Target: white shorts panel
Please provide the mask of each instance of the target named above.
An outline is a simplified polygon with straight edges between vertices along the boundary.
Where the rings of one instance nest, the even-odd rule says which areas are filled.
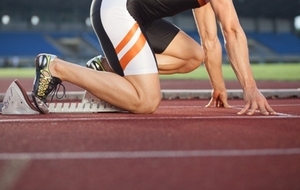
[[[113,45],[115,49],[125,37],[132,28],[136,23],[136,22],[129,13],[126,8],[126,0],[103,0],[101,8],[101,19],[103,26]],[[134,56],[123,70],[125,75],[134,75],[154,73],[158,73],[156,61],[153,53],[147,41],[142,49]],[[140,27],[138,28],[130,39],[119,52],[116,52],[120,61],[124,55],[129,51],[136,42],[141,33]]]

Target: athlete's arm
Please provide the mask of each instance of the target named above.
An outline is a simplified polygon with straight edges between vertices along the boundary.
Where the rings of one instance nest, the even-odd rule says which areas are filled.
[[[246,103],[244,107],[238,114],[243,114],[247,112],[248,116],[254,114],[255,110],[259,109],[262,114],[266,115],[271,114],[275,114],[275,112],[270,106],[265,98],[258,90],[254,79],[249,61],[249,55],[246,36],[239,22],[238,17],[233,4],[232,0],[207,0],[207,2],[210,2],[215,14],[217,19],[220,23],[223,33],[225,41],[225,45],[230,62],[239,82],[241,85],[244,92],[244,99]]]
[[[225,107],[227,108],[231,106],[227,102],[227,94],[222,72],[222,50],[220,42],[217,33],[216,19],[213,10],[208,2],[206,5],[199,8],[193,10],[194,16],[198,30],[199,34],[201,37],[201,41],[205,54],[204,64],[209,76],[213,91],[212,92],[212,96],[208,104],[207,103],[207,107]]]

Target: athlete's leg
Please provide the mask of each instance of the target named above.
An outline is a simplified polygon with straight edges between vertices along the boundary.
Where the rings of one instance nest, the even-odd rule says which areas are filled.
[[[157,59],[159,71],[160,75],[161,74],[187,73],[194,70],[200,66],[204,59],[204,53],[202,48],[199,43],[198,43],[185,33],[183,31],[179,31],[179,32],[171,42],[164,52],[160,54],[155,54]]]
[[[193,39],[177,27],[165,20],[161,19],[145,26],[144,27],[145,32],[154,51],[157,59],[159,71],[160,74],[187,73],[197,68],[202,62],[204,58],[204,53],[202,47]]]
[[[56,58],[50,63],[50,71],[52,75],[59,78],[63,81],[66,81],[76,85],[90,92],[100,99],[105,101],[113,105],[129,111],[135,113],[150,113],[154,111],[157,107],[161,99],[161,95],[159,83],[159,79],[158,74],[147,74],[141,75],[127,76],[123,77],[111,72],[96,71],[91,69],[87,68]]]

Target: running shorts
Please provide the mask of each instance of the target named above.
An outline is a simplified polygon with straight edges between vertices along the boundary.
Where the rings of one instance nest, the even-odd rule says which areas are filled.
[[[197,0],[93,0],[90,14],[93,28],[97,36],[104,53],[110,65],[116,73],[122,76],[158,73],[157,65],[154,53],[159,54],[163,52],[178,33],[180,29],[162,18],[174,15],[189,9],[200,7],[201,2]]]

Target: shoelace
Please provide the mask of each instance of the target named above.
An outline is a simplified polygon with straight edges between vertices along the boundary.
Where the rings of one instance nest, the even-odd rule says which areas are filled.
[[[61,98],[66,97],[66,90],[65,86],[61,83],[58,83],[54,89],[49,93],[49,95],[52,94],[50,102],[51,103],[53,99],[54,95],[55,95],[57,99],[63,99]],[[61,85],[63,88],[63,92],[62,96],[58,96],[58,92],[59,92]]]

